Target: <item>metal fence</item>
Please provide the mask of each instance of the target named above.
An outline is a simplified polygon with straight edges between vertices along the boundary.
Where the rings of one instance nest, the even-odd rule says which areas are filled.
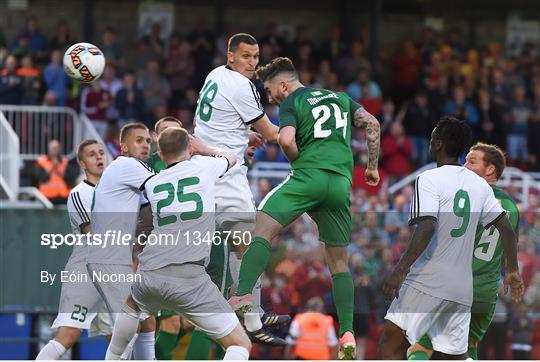
[[[19,139],[4,115],[0,111],[0,187],[6,195],[9,200],[13,201],[17,198],[19,186],[19,170],[21,166],[21,161],[19,149]]]

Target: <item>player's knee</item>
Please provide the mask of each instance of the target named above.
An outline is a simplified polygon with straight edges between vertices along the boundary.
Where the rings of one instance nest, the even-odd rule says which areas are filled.
[[[160,320],[160,329],[166,332],[173,333],[178,333],[180,330],[182,325],[181,323],[180,316],[176,315],[174,315]]]
[[[54,339],[58,342],[60,343],[67,349],[71,348],[79,339],[81,334],[81,330],[77,328],[69,327],[60,327],[57,335]]]
[[[421,352],[426,353],[426,354],[430,359],[433,352],[434,351],[430,349],[423,346],[418,343],[416,343],[408,348],[407,351],[407,357],[408,357],[414,353],[417,352]]]

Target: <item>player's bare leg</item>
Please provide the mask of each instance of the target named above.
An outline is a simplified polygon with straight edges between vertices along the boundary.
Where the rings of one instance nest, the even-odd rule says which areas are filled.
[[[271,249],[270,242],[283,228],[278,222],[268,215],[262,212],[257,212],[256,225],[253,231],[250,245],[243,256],[237,290],[229,302],[234,311],[238,311],[245,316],[246,327],[250,333],[250,338],[262,343],[266,342],[271,344],[282,345],[286,345],[285,341],[262,329],[257,331],[249,330],[249,325],[255,325],[260,322],[260,316],[257,312],[253,314],[253,301],[252,292],[259,278],[266,268]]]
[[[326,260],[332,276],[333,288],[333,295],[336,306],[340,326],[339,337],[340,335],[339,346],[338,359],[356,359],[356,341],[354,337],[353,330],[354,296],[354,285],[350,273],[348,263],[348,255],[346,246],[333,246],[325,245]]]
[[[223,359],[226,360],[248,360],[251,349],[251,343],[242,326],[239,323],[233,330],[233,331],[226,336],[217,340],[217,342],[223,346],[226,351],[225,355]]]
[[[379,354],[380,358],[387,360],[401,360],[406,359],[407,348],[408,349],[410,345],[406,338],[403,330],[393,323],[387,320],[385,323],[383,334],[382,334],[379,346]]]

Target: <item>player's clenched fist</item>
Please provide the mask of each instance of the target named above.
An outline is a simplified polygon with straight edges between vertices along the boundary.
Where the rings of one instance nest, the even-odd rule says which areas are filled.
[[[375,169],[375,170],[366,169],[365,174],[365,180],[367,185],[372,186],[376,186],[379,182],[379,175],[378,170]]]
[[[524,286],[523,281],[518,271],[512,272],[507,272],[504,279],[504,294],[507,294],[509,287],[511,292],[512,299],[517,303],[521,301],[524,293]]]

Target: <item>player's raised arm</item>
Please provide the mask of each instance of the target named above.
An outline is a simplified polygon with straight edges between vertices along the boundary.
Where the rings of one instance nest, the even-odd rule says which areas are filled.
[[[198,154],[204,156],[210,156],[217,155],[222,156],[226,158],[229,164],[229,169],[235,165],[237,161],[237,157],[231,152],[227,150],[221,148],[210,146],[205,143],[198,137],[194,135],[190,135],[190,146],[192,154]]]
[[[255,130],[260,133],[265,140],[276,143],[278,140],[279,129],[276,125],[272,124],[267,115],[265,113],[261,118],[252,125]]]
[[[377,171],[380,147],[380,125],[377,119],[362,107],[355,111],[353,118],[353,124],[357,127],[366,129],[367,142],[368,148],[368,156],[367,169],[365,175],[367,185],[377,185],[379,181],[379,176]]]
[[[286,126],[281,129],[279,133],[278,142],[290,163],[291,163],[297,159],[299,154],[298,148],[296,142],[296,128],[291,126]]]

